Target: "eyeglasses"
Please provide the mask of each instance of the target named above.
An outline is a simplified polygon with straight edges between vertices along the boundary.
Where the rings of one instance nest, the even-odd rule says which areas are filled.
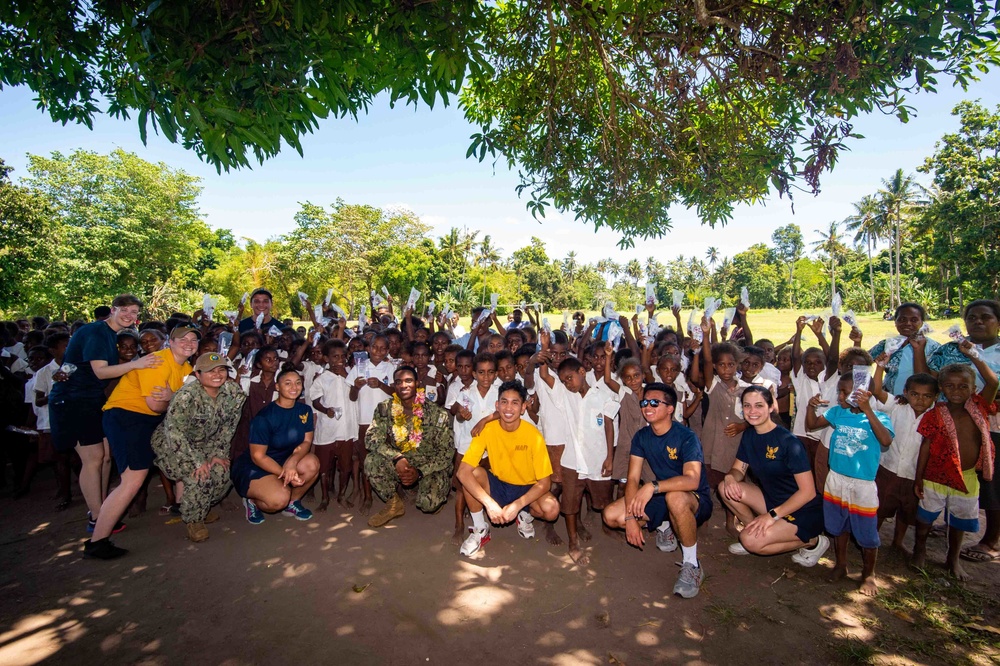
[[[641,408],[650,407],[657,408],[662,404],[666,405],[665,401],[657,399],[644,399],[639,402]]]

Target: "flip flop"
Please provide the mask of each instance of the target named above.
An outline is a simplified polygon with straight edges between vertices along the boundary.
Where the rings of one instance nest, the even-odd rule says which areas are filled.
[[[960,558],[967,561],[982,563],[991,562],[1000,559],[1000,552],[993,554],[982,548],[977,545],[965,549],[960,552]]]

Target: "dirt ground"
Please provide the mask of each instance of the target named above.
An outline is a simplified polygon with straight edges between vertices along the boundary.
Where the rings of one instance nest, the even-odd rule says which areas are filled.
[[[79,497],[67,512],[51,512],[54,483],[44,471],[29,497],[17,501],[0,497],[0,665],[49,663],[102,664],[468,664],[488,659],[513,664],[635,664],[1000,663],[999,615],[1000,563],[967,564],[975,579],[965,586],[949,581],[938,566],[923,574],[908,572],[903,561],[883,548],[879,565],[882,594],[874,601],[856,593],[856,581],[828,585],[829,558],[813,569],[799,568],[787,555],[768,558],[730,556],[719,510],[702,530],[698,547],[707,578],[699,596],[689,601],[671,595],[681,553],[660,553],[651,542],[641,552],[601,534],[598,516],[591,525],[590,567],[574,566],[562,548],[548,546],[541,537],[526,543],[513,528],[493,529],[493,539],[474,560],[461,557],[451,539],[453,503],[435,515],[423,515],[409,503],[406,515],[381,530],[368,529],[363,517],[340,508],[303,523],[278,514],[255,528],[236,510],[225,511],[205,544],[187,542],[182,524],[157,513],[163,494],[155,480],[150,488],[150,511],[132,520],[115,541],[132,552],[115,562],[82,560],[79,553],[85,536],[85,509]],[[931,539],[930,560],[943,560],[944,539]]]

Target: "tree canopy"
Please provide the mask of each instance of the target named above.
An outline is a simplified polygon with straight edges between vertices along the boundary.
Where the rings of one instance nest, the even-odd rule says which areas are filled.
[[[770,189],[789,196],[798,188],[817,193],[822,172],[832,168],[846,142],[856,138],[850,119],[875,109],[908,118],[907,92],[935,89],[942,74],[963,86],[998,62],[997,13],[988,0],[890,1],[763,0],[656,2],[645,0],[405,1],[378,0],[311,3],[304,0],[133,2],[57,0],[13,0],[0,4],[0,85],[29,85],[54,121],[91,123],[97,113],[136,117],[144,141],[148,125],[222,169],[244,167],[276,155],[284,143],[302,153],[301,137],[328,116],[359,115],[382,93],[389,101],[433,105],[461,95],[467,118],[481,129],[473,135],[468,156],[503,159],[519,171],[529,210],[541,217],[550,206],[621,234],[624,245],[668,231],[672,205],[693,206],[708,225],[727,222],[736,203],[760,201]]]

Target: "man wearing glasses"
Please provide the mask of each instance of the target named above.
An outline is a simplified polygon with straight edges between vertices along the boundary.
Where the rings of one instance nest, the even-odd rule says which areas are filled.
[[[704,575],[697,557],[697,528],[711,517],[712,503],[705,469],[701,444],[694,432],[672,419],[678,396],[673,388],[660,382],[646,385],[640,408],[648,425],[637,432],[633,438],[624,497],[609,505],[603,512],[603,520],[611,528],[624,529],[628,543],[641,549],[646,539],[643,529],[652,531],[667,521],[681,546],[683,557],[680,574],[672,592],[684,598],[692,598],[698,594]],[[648,462],[656,480],[640,486],[640,477],[644,461]]]

